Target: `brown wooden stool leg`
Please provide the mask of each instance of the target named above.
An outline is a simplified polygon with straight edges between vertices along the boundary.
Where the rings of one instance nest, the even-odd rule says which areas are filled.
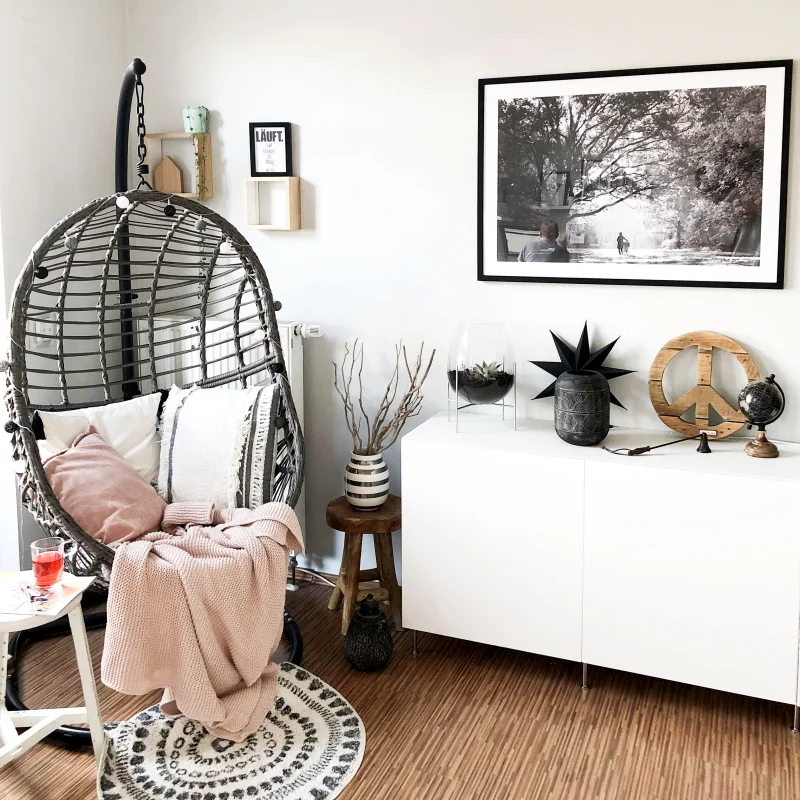
[[[351,619],[355,610],[359,585],[362,538],[362,533],[345,533],[345,542],[343,558],[343,588],[344,602],[342,616],[342,635],[346,634]]]
[[[343,594],[343,579],[344,569],[343,564],[340,568],[339,575],[337,579],[336,584],[332,591],[328,605],[328,609],[335,612],[340,606]],[[344,560],[344,554],[343,556],[343,562]]]
[[[376,557],[379,573],[379,579],[382,586],[387,589],[397,632],[402,630],[402,612],[401,591],[398,585],[396,576],[391,533],[373,535]]]

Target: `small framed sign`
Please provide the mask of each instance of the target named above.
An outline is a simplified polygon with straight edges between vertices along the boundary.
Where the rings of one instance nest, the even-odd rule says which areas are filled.
[[[287,177],[292,175],[291,123],[283,122],[250,122],[249,126],[250,132],[250,153],[251,177]]]

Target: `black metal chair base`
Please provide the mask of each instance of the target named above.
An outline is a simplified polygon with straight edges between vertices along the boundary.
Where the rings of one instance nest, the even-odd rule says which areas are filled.
[[[28,709],[20,695],[17,673],[22,653],[27,645],[33,642],[70,634],[68,618],[64,617],[46,625],[18,632],[9,641],[9,660],[6,687],[6,707],[10,710],[23,711]],[[89,729],[64,724],[47,737],[46,739],[69,749],[74,749],[85,746],[91,746],[91,737]],[[290,652],[287,660],[296,665],[301,665],[303,654],[303,638],[298,625],[288,612],[284,612],[284,634],[289,644]],[[107,623],[107,613],[103,612],[84,613],[84,622],[87,630],[105,627]]]

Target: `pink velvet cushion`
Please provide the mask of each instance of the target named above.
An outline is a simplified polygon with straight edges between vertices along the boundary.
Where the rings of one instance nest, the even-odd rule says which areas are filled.
[[[76,439],[72,447],[51,457],[44,462],[45,473],[60,504],[86,533],[107,545],[117,544],[159,529],[166,504],[147,481],[132,468],[115,449],[106,443],[90,426],[86,433]]]

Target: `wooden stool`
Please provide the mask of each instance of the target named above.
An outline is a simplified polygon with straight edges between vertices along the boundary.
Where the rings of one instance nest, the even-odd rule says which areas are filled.
[[[87,723],[90,730],[95,759],[99,764],[103,756],[105,737],[100,714],[87,637],[80,603],[82,592],[79,592],[59,614],[53,616],[35,615],[28,616],[0,614],[0,696],[3,701],[0,705],[0,768],[40,741],[61,725]],[[5,706],[5,698],[9,634],[43,625],[68,614],[75,649],[85,705],[81,707],[50,709],[34,709],[23,711],[8,711]],[[61,679],[55,675],[45,679],[57,682]],[[17,734],[16,728],[27,728],[23,734]]]
[[[401,528],[401,498],[390,494],[385,504],[375,511],[364,511],[353,508],[342,495],[328,504],[326,514],[326,522],[331,528],[345,532],[344,550],[339,576],[328,605],[329,610],[337,610],[343,597],[342,634],[346,633],[357,602],[370,593],[378,600],[388,599],[393,613],[396,629],[401,632],[401,590],[397,583],[394,560],[391,533]],[[363,534],[373,534],[377,568],[369,570],[360,570],[362,539]],[[359,590],[360,581],[379,580],[381,589],[376,590]]]

